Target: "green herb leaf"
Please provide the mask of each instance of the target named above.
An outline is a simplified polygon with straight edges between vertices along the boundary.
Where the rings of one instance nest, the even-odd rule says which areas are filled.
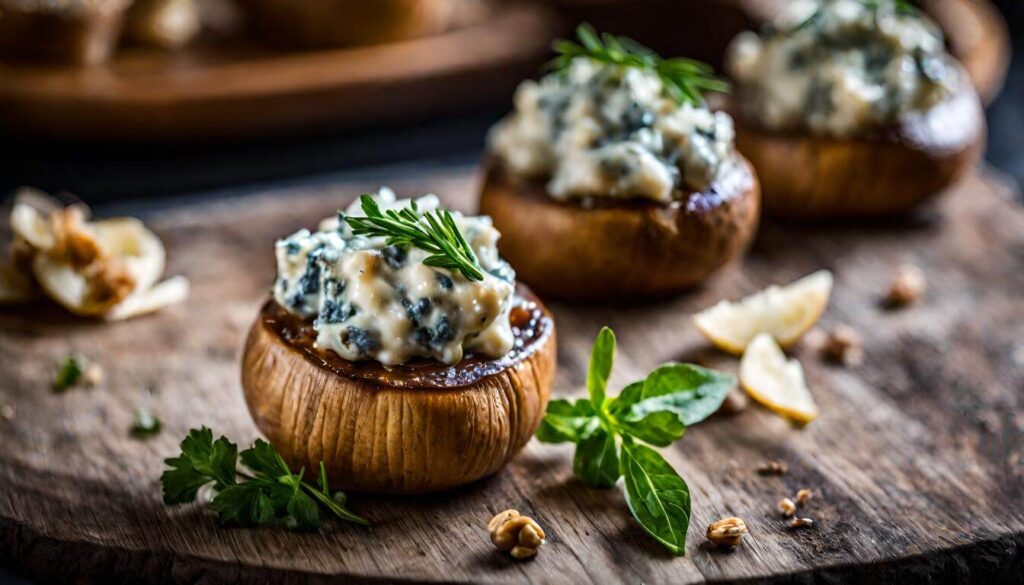
[[[602,63],[651,71],[661,79],[667,94],[680,103],[687,102],[696,105],[702,104],[704,91],[728,92],[729,84],[713,75],[713,70],[709,65],[695,60],[683,58],[663,59],[651,50],[628,38],[605,34],[599,36],[590,24],[583,23],[577,29],[578,43],[567,40],[558,40],[553,45],[553,50],[559,55],[547,66],[557,70],[564,70],[577,58],[587,58]]]
[[[62,392],[79,383],[84,372],[85,364],[85,360],[81,356],[75,355],[69,355],[60,365],[56,374],[52,389],[56,392]]]
[[[315,501],[297,487],[288,502],[287,511],[290,516],[295,519],[300,529],[313,530],[320,528],[320,516],[319,509]]]
[[[538,440],[551,443],[572,442],[577,444],[573,462],[573,471],[585,484],[596,487],[612,487],[624,474],[627,500],[632,514],[645,530],[675,554],[684,555],[686,534],[690,517],[690,496],[685,482],[656,451],[635,440],[663,448],[682,437],[687,425],[699,422],[717,410],[735,381],[733,376],[693,365],[670,363],[657,368],[642,381],[631,384],[615,398],[607,398],[607,382],[610,376],[616,348],[615,335],[606,327],[601,330],[593,346],[587,374],[588,399],[551,401],[537,433]],[[586,37],[585,43],[596,42],[594,38]]]
[[[271,444],[258,438],[251,447],[241,452],[240,457],[243,465],[260,475],[271,479],[275,479],[281,476],[292,476],[290,469]]]
[[[661,411],[651,413],[639,420],[633,421],[620,421],[616,423],[616,430],[621,434],[630,436],[656,446],[665,447],[682,437],[685,431],[685,427],[675,412]]]
[[[736,383],[733,375],[688,364],[669,363],[661,366],[650,373],[646,379],[629,385],[608,406],[609,411],[620,420],[638,421],[653,413],[667,411],[675,413],[683,424],[688,426],[700,422],[718,410],[730,390]]]
[[[449,211],[441,210],[420,214],[414,202],[404,209],[382,211],[377,203],[370,195],[364,194],[361,198],[361,204],[365,217],[343,216],[344,221],[351,227],[355,235],[370,237],[385,237],[387,245],[403,247],[416,247],[432,254],[424,260],[424,264],[459,272],[470,281],[483,281],[484,273],[474,252],[455,222]]]
[[[549,402],[545,415],[536,434],[539,441],[547,443],[559,443],[568,442],[577,443],[593,434],[600,426],[600,422],[591,403],[586,399],[580,399],[573,403],[563,399]]]
[[[573,465],[574,473],[587,485],[606,488],[612,487],[621,475],[618,456],[616,452],[616,443],[614,435],[601,427],[589,437],[580,441],[577,445]]]
[[[273,523],[282,524],[290,529],[315,530],[321,525],[320,505],[341,519],[365,525],[370,523],[345,508],[346,499],[342,492],[330,493],[324,463],[320,462],[319,487],[303,480],[304,470],[294,474],[272,444],[260,439],[240,454],[242,462],[255,476],[237,471],[238,449],[223,436],[214,443],[211,429],[203,427],[192,431],[181,444],[182,455],[164,461],[171,467],[161,475],[165,504],[182,504],[194,501],[199,488],[212,482],[218,492],[209,505],[222,524],[245,526]]]
[[[657,451],[643,445],[634,444],[627,440],[623,442],[621,459],[628,505],[631,513],[645,531],[661,543],[674,554],[685,555],[685,542],[690,516],[690,494],[685,482]]]
[[[138,408],[135,412],[134,420],[131,429],[131,434],[140,438],[148,437],[159,433],[162,427],[162,422],[148,410],[143,408]]]
[[[601,413],[605,403],[607,382],[613,365],[616,348],[616,341],[614,333],[609,327],[603,327],[595,340],[590,356],[586,382],[591,403],[596,413]]]

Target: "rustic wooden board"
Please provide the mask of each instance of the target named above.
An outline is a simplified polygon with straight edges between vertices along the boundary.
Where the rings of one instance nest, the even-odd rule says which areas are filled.
[[[364,126],[375,121],[458,111],[508,95],[523,77],[533,74],[548,52],[550,39],[558,34],[558,25],[549,12],[534,5],[501,6],[480,22],[442,34],[400,42],[354,48],[284,51],[242,41],[202,43],[176,53],[135,47],[119,50],[110,63],[93,67],[0,63],[0,122],[7,130],[30,136],[82,139],[161,141],[203,137],[238,137],[270,132],[318,130],[326,126]]]
[[[239,388],[238,361],[243,338],[273,278],[272,241],[327,214],[370,185],[298,189],[179,209],[151,219],[171,250],[170,273],[185,273],[195,286],[190,302],[153,317],[108,326],[72,319],[53,309],[0,311],[0,403],[14,408],[13,418],[0,421],[0,556],[18,570],[43,579],[194,581],[298,581],[340,575],[359,581],[690,583],[766,580],[805,582],[950,582],[1021,583],[1024,567],[1024,214],[999,182],[984,173],[969,179],[937,207],[914,218],[870,225],[803,226],[767,224],[748,259],[725,270],[706,286],[676,300],[619,307],[572,307],[555,303],[559,336],[558,396],[582,393],[586,353],[593,335],[606,322],[617,330],[621,347],[613,384],[619,386],[667,359],[695,360],[731,369],[736,362],[709,349],[688,320],[695,309],[827,266],[837,274],[836,291],[822,323],[850,322],[866,336],[866,363],[850,370],[822,363],[808,348],[796,348],[823,415],[800,431],[753,406],[732,418],[720,415],[693,428],[665,454],[690,483],[694,505],[686,557],[670,557],[630,519],[620,490],[587,489],[571,477],[571,447],[531,444],[507,469],[489,479],[453,492],[410,498],[352,495],[353,506],[375,523],[370,529],[330,521],[320,533],[296,534],[279,529],[224,529],[197,507],[169,510],[160,501],[158,474],[188,429],[203,423],[245,445],[256,436]],[[519,564],[493,550],[484,526],[493,513],[513,506],[539,520],[549,539],[536,560]],[[906,260],[924,268],[931,288],[924,303],[895,313],[882,310],[878,301],[894,268]],[[56,362],[74,348],[104,365],[107,379],[99,387],[54,394],[49,390]],[[395,185],[405,194],[434,189],[457,208],[472,208],[473,176],[449,174]],[[752,531],[739,549],[725,554],[708,548],[701,533],[709,522],[726,515],[740,515]],[[805,486],[820,494],[806,511],[817,521],[812,529],[791,532],[773,510],[778,499]],[[151,407],[165,422],[165,431],[148,441],[129,438],[132,411],[139,405]],[[791,471],[780,477],[759,477],[754,468],[768,457],[786,461]]]

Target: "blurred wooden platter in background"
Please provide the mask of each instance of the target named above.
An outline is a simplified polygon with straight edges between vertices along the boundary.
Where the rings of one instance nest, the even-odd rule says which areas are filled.
[[[242,137],[278,132],[295,132],[327,126],[362,126],[399,117],[406,119],[462,109],[509,96],[519,80],[534,73],[547,54],[551,39],[560,34],[554,15],[534,5],[501,6],[481,22],[442,34],[406,41],[356,48],[286,51],[244,43],[201,44],[178,53],[126,48],[105,65],[86,68],[19,63],[0,63],[0,125],[9,132],[39,138],[151,141]]]

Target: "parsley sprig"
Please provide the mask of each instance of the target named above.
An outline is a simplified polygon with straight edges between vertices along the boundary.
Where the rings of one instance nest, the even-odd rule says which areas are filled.
[[[320,463],[318,487],[304,480],[304,469],[294,474],[273,446],[262,440],[257,440],[252,447],[239,453],[236,445],[223,436],[214,441],[210,428],[203,427],[191,431],[180,445],[181,455],[164,460],[169,467],[161,476],[164,504],[175,505],[194,502],[200,487],[211,484],[217,492],[210,505],[221,523],[242,526],[281,524],[292,530],[315,530],[321,526],[321,508],[325,508],[340,519],[368,526],[368,521],[345,508],[346,500],[343,492],[330,492],[324,462]],[[239,470],[237,464],[239,457],[246,470]]]
[[[683,436],[686,426],[701,421],[716,411],[735,382],[733,376],[689,364],[669,363],[658,367],[643,380],[630,384],[616,397],[607,397],[607,384],[613,365],[616,343],[613,331],[605,326],[598,335],[591,353],[587,378],[588,397],[571,402],[567,400],[551,400],[537,434],[539,441],[551,443],[576,443],[573,470],[587,486],[610,488],[623,476],[629,510],[644,530],[674,554],[684,555],[686,534],[690,518],[690,493],[684,480],[658,452],[649,446],[666,447]]]
[[[361,195],[361,204],[365,217],[345,216],[345,220],[355,235],[370,237],[386,237],[386,244],[406,248],[412,246],[431,253],[423,262],[427,265],[457,271],[471,281],[483,281],[483,271],[474,252],[456,224],[450,212],[443,209],[421,214],[413,200],[408,207],[398,210],[390,209],[382,212],[377,202],[369,195]]]
[[[629,38],[616,36],[606,33],[599,35],[590,24],[585,23],[578,26],[576,31],[579,42],[564,39],[555,41],[552,48],[558,55],[548,66],[556,70],[565,70],[575,58],[582,57],[602,63],[651,71],[660,78],[668,94],[679,103],[687,102],[694,105],[702,105],[704,91],[727,92],[730,84],[714,75],[711,66],[696,60],[685,58],[664,59],[648,48]]]

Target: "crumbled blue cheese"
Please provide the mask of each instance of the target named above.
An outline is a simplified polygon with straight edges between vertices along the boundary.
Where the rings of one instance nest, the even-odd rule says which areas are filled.
[[[744,91],[743,111],[766,128],[776,130],[807,129],[818,134],[842,137],[895,122],[907,113],[927,110],[954,93],[961,87],[963,74],[945,50],[942,34],[936,25],[922,15],[901,13],[890,0],[794,0],[776,21],[761,34],[743,33],[732,43],[727,59],[727,67]]]
[[[485,275],[483,281],[471,282],[459,273],[424,265],[423,261],[429,254],[419,249],[387,246],[383,238],[355,237],[343,217],[364,215],[358,201],[337,217],[324,220],[315,234],[304,229],[276,243],[278,274],[273,290],[274,299],[288,311],[313,320],[317,348],[333,351],[351,361],[373,359],[385,365],[399,364],[419,355],[453,365],[461,360],[466,351],[490,357],[500,357],[512,350],[514,339],[509,319],[514,297],[514,270],[498,256],[496,244],[500,236],[488,217],[467,217],[453,211],[452,216],[477,256]],[[385,187],[375,197],[382,209],[398,209],[408,206],[411,200],[397,200],[394,193]],[[433,194],[415,199],[423,213],[438,208],[439,200]]]
[[[714,113],[705,107],[679,102],[666,95],[661,79],[651,71],[596,63],[586,58],[576,58],[567,71],[549,74],[539,81],[525,80],[514,93],[515,110],[491,130],[488,145],[510,171],[524,177],[546,179],[549,196],[559,200],[594,197],[643,198],[666,203],[682,197],[685,190],[704,190],[736,163],[733,122],[726,113]]]

